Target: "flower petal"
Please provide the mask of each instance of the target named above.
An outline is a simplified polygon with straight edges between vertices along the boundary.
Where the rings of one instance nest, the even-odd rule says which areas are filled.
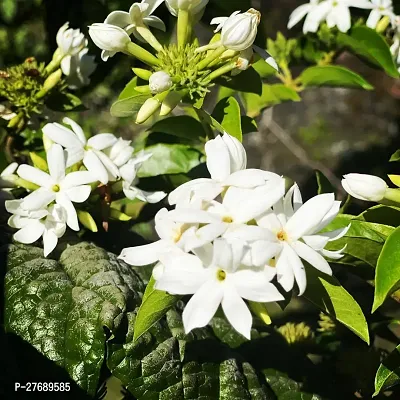
[[[228,271],[233,271],[233,252],[232,245],[225,240],[221,239],[216,239],[214,242],[214,248],[212,264],[218,268]]]
[[[76,172],[72,172],[67,175],[63,181],[62,181],[60,186],[62,190],[67,190],[67,189],[95,182],[97,181],[90,171],[78,171]]]
[[[298,241],[291,244],[293,248],[300,257],[310,264],[315,268],[324,273],[332,276],[332,270],[328,263],[320,254],[310,247],[303,243]]]
[[[369,28],[374,29],[375,29],[381,17],[381,12],[377,9],[373,9],[370,14],[366,22],[366,24]]]
[[[247,169],[245,170],[241,170],[234,172],[223,182],[224,186],[233,186],[241,188],[252,188],[266,184],[265,183],[265,177],[263,171],[255,169]]]
[[[252,261],[254,266],[264,266],[267,262],[280,253],[282,247],[281,243],[276,242],[260,241],[256,241],[250,245]]]
[[[164,23],[159,17],[153,16],[149,16],[144,18],[143,19],[144,23],[149,26],[160,30],[164,32],[166,31],[166,28]]]
[[[36,220],[35,220],[28,224],[13,235],[14,239],[19,242],[25,244],[30,244],[38,240],[42,235],[44,231],[44,226],[40,221]]]
[[[234,329],[245,337],[249,340],[251,339],[252,316],[247,306],[243,300],[239,295],[233,286],[227,284],[224,288],[224,294],[222,300],[222,308],[226,317]]]
[[[78,148],[82,148],[86,141],[82,142],[74,133],[74,132],[67,128],[57,123],[50,123],[45,125],[42,129],[43,133],[55,143],[59,144],[66,148],[73,147]]]
[[[65,161],[64,152],[61,146],[57,144],[53,144],[47,153],[47,161],[50,174],[51,177],[55,183],[58,183],[64,179],[65,175]]]
[[[294,274],[294,276],[299,288],[299,297],[303,294],[306,288],[307,281],[306,280],[306,275],[304,266],[301,260],[295,251],[292,247],[285,243],[284,246],[283,251],[292,270]]]
[[[343,253],[347,246],[346,244],[342,249],[336,251],[332,251],[326,250],[325,249],[321,250],[322,255],[328,258],[335,260],[337,260],[343,257],[344,255]]]
[[[221,182],[228,178],[231,172],[230,161],[230,155],[228,149],[221,136],[218,136],[214,139],[210,140],[205,144],[206,160],[207,167],[212,179]]]
[[[63,122],[71,127],[76,136],[79,140],[82,146],[86,144],[87,143],[87,139],[81,126],[77,123],[71,119],[67,117],[63,117]]]
[[[120,176],[119,170],[117,166],[111,161],[111,159],[102,152],[96,150],[95,153],[102,163],[106,168],[108,172],[109,181],[110,180],[114,180]]]
[[[188,252],[212,242],[215,239],[222,235],[226,231],[228,224],[220,222],[221,223],[215,223],[209,224],[198,229],[195,234],[190,236],[186,238],[184,246],[186,252]]]
[[[188,203],[193,195],[197,198],[200,198],[209,201],[215,199],[223,190],[222,184],[211,179],[205,178],[199,178],[185,183],[181,185],[169,194],[168,199],[170,205],[175,205],[179,203]]]
[[[107,133],[101,133],[103,134],[98,134],[88,139],[87,144],[88,146],[92,147],[92,148],[100,151],[112,146],[116,143],[118,139],[113,134]]]
[[[311,5],[309,4],[303,4],[298,7],[291,13],[287,27],[289,29],[290,29],[303,19],[311,9]]]
[[[71,201],[64,193],[60,192],[58,192],[56,196],[56,202],[64,208],[67,214],[67,224],[72,230],[79,231],[79,226],[76,209],[75,208]]]
[[[109,179],[107,170],[96,154],[92,150],[88,150],[85,154],[83,161],[83,163],[87,169],[92,175],[94,177],[99,181],[105,185],[106,184],[107,184]]]
[[[223,297],[223,293],[222,285],[215,280],[205,282],[188,302],[183,312],[182,316],[185,332],[187,335],[192,329],[203,327],[207,325],[213,317],[219,306]]]
[[[170,211],[168,215],[168,218],[176,222],[187,223],[221,223],[221,218],[217,215],[215,215],[203,210],[198,210],[187,208],[177,208],[177,209]]]
[[[47,188],[51,188],[54,184],[52,179],[50,175],[36,168],[29,165],[24,164],[19,166],[17,173],[21,178],[33,183],[39,186]]]
[[[150,192],[144,191],[135,187],[136,195],[135,197],[140,200],[144,202],[151,203],[151,204],[160,202],[163,199],[168,195],[164,192],[160,191],[156,192]]]
[[[53,251],[56,246],[58,242],[58,238],[56,234],[51,230],[45,230],[43,234],[44,255],[46,257]]]
[[[168,242],[163,240],[160,240],[153,243],[145,245],[128,248],[123,249],[119,257],[127,263],[134,266],[143,266],[151,264],[159,260],[160,255],[164,252],[168,251],[169,247],[171,246]]]
[[[66,190],[65,193],[69,199],[73,202],[78,203],[82,203],[87,200],[90,195],[91,191],[91,187],[88,185],[83,185],[81,186],[77,186]]]
[[[289,260],[288,260],[286,252],[282,251],[276,258],[276,270],[277,278],[278,282],[287,293],[293,288],[294,284],[294,273],[291,267]]]
[[[39,210],[45,207],[53,201],[55,201],[56,193],[47,189],[43,188],[39,188],[31,193],[23,199],[22,208],[29,210]]]
[[[123,29],[129,25],[131,24],[131,20],[130,16],[128,12],[120,11],[112,11],[107,17],[104,22],[105,23],[117,26]]]
[[[275,212],[270,209],[264,213],[256,219],[257,224],[261,227],[267,229],[276,235],[276,233],[277,233],[282,230],[282,225],[280,220]]]

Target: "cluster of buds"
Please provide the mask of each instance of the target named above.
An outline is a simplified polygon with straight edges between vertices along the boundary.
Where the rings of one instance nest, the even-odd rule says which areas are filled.
[[[106,61],[118,52],[130,55],[147,65],[149,69],[133,68],[138,77],[149,82],[148,85],[135,87],[137,92],[149,95],[149,99],[145,101],[137,116],[136,123],[143,123],[156,113],[162,116],[169,114],[181,101],[186,100],[193,103],[202,101],[217,78],[233,76],[249,68],[256,59],[254,51],[259,54],[274,68],[279,69],[268,53],[253,44],[256,37],[261,15],[257,10],[251,9],[245,12],[236,11],[229,17],[214,18],[210,23],[218,25],[214,36],[208,45],[198,46],[198,39],[194,37],[193,26],[203,12],[209,0],[165,0],[166,4],[171,14],[177,17],[177,42],[163,47],[151,31],[150,26],[165,31],[164,23],[152,14],[163,1],[155,1],[144,0],[140,3],[134,3],[128,12],[115,11],[108,15],[103,23],[95,23],[89,27],[89,33],[93,41],[102,51],[102,59]],[[153,49],[152,53],[135,42],[147,42]],[[136,41],[132,41],[131,35],[135,37]]]

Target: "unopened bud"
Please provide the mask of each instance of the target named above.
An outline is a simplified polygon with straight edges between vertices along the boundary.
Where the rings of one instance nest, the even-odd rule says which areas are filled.
[[[186,94],[184,91],[180,92],[174,92],[174,91],[169,93],[162,104],[160,114],[160,116],[165,116],[172,112],[180,102],[185,95]]]
[[[150,89],[153,94],[156,94],[161,93],[170,89],[171,88],[173,83],[170,75],[167,73],[163,71],[158,71],[151,75],[149,82]]]
[[[140,78],[141,79],[148,81],[152,75],[152,72],[148,70],[140,68],[132,68],[132,70],[136,76]]]
[[[137,124],[141,124],[148,120],[161,106],[161,102],[155,98],[154,97],[145,101],[145,102],[140,109],[137,116],[136,121]]]

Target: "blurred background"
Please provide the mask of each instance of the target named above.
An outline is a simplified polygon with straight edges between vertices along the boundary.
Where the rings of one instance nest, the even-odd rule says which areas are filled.
[[[350,54],[343,54],[337,62],[347,66],[359,73],[375,86],[376,91],[365,91],[337,88],[310,89],[302,93],[303,102],[288,102],[266,110],[259,118],[259,132],[247,135],[245,144],[248,150],[250,166],[271,170],[290,177],[299,182],[307,193],[315,193],[314,169],[319,169],[340,189],[340,176],[347,172],[357,172],[370,173],[382,176],[389,172],[398,173],[396,164],[388,165],[387,161],[394,150],[400,147],[399,133],[400,113],[400,82],[388,77],[382,72],[370,68]],[[0,0],[0,68],[19,63],[29,56],[34,56],[41,61],[49,61],[56,46],[55,37],[58,30],[67,20],[73,28],[79,28],[87,34],[87,25],[103,21],[109,12],[117,9],[128,10],[132,0]],[[80,121],[88,132],[96,133],[108,131],[127,138],[134,137],[141,129],[129,119],[118,119],[110,116],[109,109],[126,83],[131,79],[130,69],[132,60],[120,54],[105,63],[98,58],[100,51],[91,43],[91,53],[96,54],[99,64],[93,76],[91,85],[82,92],[84,103],[89,110],[71,117]],[[288,36],[294,36],[300,33],[302,23],[289,33],[286,27],[289,15],[304,0],[253,0],[250,5],[262,11],[262,29],[261,36],[275,38],[278,31]],[[226,14],[228,10],[245,9],[251,2],[247,0],[211,0],[203,20],[207,23],[213,16]],[[163,4],[156,12],[165,22],[169,31],[173,29],[175,21]],[[205,25],[199,27],[200,36],[209,37],[209,28]],[[212,99],[207,103],[212,111],[213,104]],[[166,35],[159,40],[168,40]],[[62,116],[54,115],[55,120]]]

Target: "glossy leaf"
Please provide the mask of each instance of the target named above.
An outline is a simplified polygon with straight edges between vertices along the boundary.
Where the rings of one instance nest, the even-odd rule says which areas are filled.
[[[372,310],[373,312],[382,305],[388,295],[392,293],[400,287],[400,226],[389,236],[383,248],[378,260],[375,279],[375,291],[374,302]]]
[[[392,162],[399,162],[400,160],[400,150],[397,150],[391,157],[389,161]]]
[[[380,365],[376,374],[375,381],[375,391],[374,396],[376,396],[381,392],[388,390],[394,386],[400,384],[400,345],[387,357],[386,357]]]
[[[134,89],[137,87],[137,83],[138,79],[135,75],[135,77],[131,79],[119,95],[118,100],[121,100],[135,96],[141,94]]]
[[[220,85],[240,92],[251,93],[261,95],[262,91],[262,82],[259,74],[252,68],[250,68],[233,77],[223,79],[219,79],[218,82]]]
[[[181,296],[177,296],[171,295],[163,291],[156,290],[154,287],[155,281],[153,277],[151,277],[143,297],[142,302],[137,314],[134,327],[134,342],[138,339],[152,327],[162,318],[163,318],[170,309],[177,303]]]
[[[233,136],[241,142],[242,142],[242,130],[241,121],[240,108],[239,104],[234,97],[230,97],[221,100],[216,106],[212,114],[213,118],[220,123],[224,130],[232,136]]]
[[[395,78],[399,78],[399,72],[397,71],[397,67],[389,47],[385,38],[374,30],[364,26],[359,26],[353,28],[349,34],[346,34],[339,32],[338,37],[338,43],[343,46],[346,47],[375,64],[379,66],[390,76]]]
[[[360,307],[353,297],[342,287],[340,283],[335,277],[326,275],[310,266],[306,266],[307,278],[307,286],[304,297],[330,316],[343,324],[364,341],[369,344],[369,338],[368,325],[364,315]]]
[[[328,179],[321,171],[317,170],[315,171],[316,175],[317,182],[318,188],[318,194],[331,193],[335,193],[335,189],[334,188]]]
[[[372,90],[373,86],[368,83],[364,78],[352,71],[344,67],[328,65],[326,66],[313,66],[303,71],[299,78],[303,85],[308,86],[330,86],[349,87],[362,88],[368,90]]]
[[[168,174],[174,174],[187,173],[192,169],[202,163],[202,154],[197,150],[189,146],[178,144],[158,144],[146,148],[147,151],[152,153],[152,157],[144,162],[138,173],[138,177],[149,177]]]
[[[247,116],[242,116],[241,119],[242,133],[245,134],[256,132],[258,131],[258,127],[256,122],[254,119]]]
[[[135,117],[146,100],[152,96],[141,94],[137,94],[130,97],[127,97],[116,101],[111,107],[110,112],[113,117]]]

